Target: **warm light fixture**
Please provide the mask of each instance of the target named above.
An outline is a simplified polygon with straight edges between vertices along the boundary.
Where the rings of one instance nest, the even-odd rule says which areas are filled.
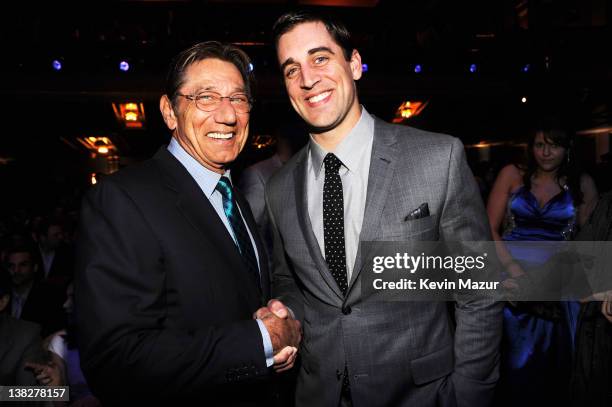
[[[415,101],[405,101],[398,107],[396,111],[395,116],[392,121],[394,123],[401,123],[405,121],[414,116],[416,116],[421,113],[421,112],[427,104],[427,102]]]
[[[93,185],[97,184],[97,177],[96,173],[92,173],[90,179],[91,185]]]
[[[479,143],[472,145],[471,146],[471,147],[476,148],[486,148],[491,147],[493,143],[491,143],[484,141],[480,141]]]
[[[274,138],[270,135],[262,134],[264,135],[254,135],[251,144],[257,149],[261,149],[269,147],[275,143],[275,142]]]
[[[145,121],[145,116],[144,107],[143,103],[129,102],[123,103],[112,103],[113,109],[116,117],[119,122],[123,123],[125,127],[130,128],[143,128]]]
[[[476,149],[495,147],[503,146],[520,147],[526,148],[528,144],[524,143],[519,143],[512,141],[492,141],[482,140],[475,144],[466,144],[463,146],[467,149],[478,148]]]
[[[104,136],[90,136],[86,137],[78,138],[78,141],[89,150],[91,154],[94,158],[99,155],[111,158],[117,154],[117,148],[109,138]]]

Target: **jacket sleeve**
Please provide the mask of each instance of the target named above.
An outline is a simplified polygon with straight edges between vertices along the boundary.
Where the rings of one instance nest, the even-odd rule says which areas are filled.
[[[271,274],[272,298],[276,298],[282,301],[291,311],[296,319],[302,321],[304,313],[303,309],[304,305],[303,295],[296,280],[294,271],[287,260],[285,253],[283,241],[277,227],[272,199],[273,193],[273,183],[269,182],[266,186],[266,208],[273,240],[272,256],[273,264]]]
[[[166,291],[165,281],[170,272],[165,264],[164,249],[161,239],[154,234],[150,224],[128,192],[118,183],[107,180],[94,187],[85,197],[82,204],[76,263],[75,294],[79,344],[83,369],[91,386],[98,393],[109,394],[146,392],[148,397],[196,394],[208,387],[249,380],[267,374],[262,338],[256,320],[244,320],[207,325],[191,330],[179,328],[168,312],[167,301],[181,301]],[[164,239],[179,239],[181,236],[165,236]],[[205,310],[208,316],[216,310]]]
[[[499,376],[499,352],[502,330],[502,303],[490,299],[471,296],[458,299],[455,306],[456,327],[454,344],[455,368],[452,377],[458,406],[488,405],[492,404],[494,389]],[[447,191],[444,208],[440,222],[441,238],[448,241],[466,242],[471,241],[491,241],[488,219],[474,178],[467,164],[462,143],[454,138],[450,158]]]
[[[24,326],[22,334],[19,339],[22,340],[25,345],[16,371],[16,378],[15,385],[24,386],[35,386],[39,385],[34,373],[31,369],[25,367],[26,362],[31,362],[44,363],[46,360],[46,355],[41,337],[41,327],[37,324],[27,322],[29,323],[22,325]]]

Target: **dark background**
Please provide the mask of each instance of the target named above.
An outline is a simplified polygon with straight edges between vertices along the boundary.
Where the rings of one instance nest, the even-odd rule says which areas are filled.
[[[84,2],[72,6],[59,2],[43,5],[25,1],[2,10],[0,18],[0,41],[2,52],[0,91],[3,129],[0,135],[0,209],[4,213],[20,208],[33,208],[57,201],[58,197],[75,197],[89,184],[91,173],[109,172],[103,158],[95,159],[76,139],[91,136],[107,136],[118,147],[119,167],[149,157],[170,138],[157,109],[168,61],[178,52],[196,42],[213,39],[241,44],[253,59],[257,82],[257,102],[251,116],[251,135],[270,135],[278,131],[303,132],[286,96],[276,64],[270,30],[275,19],[290,8],[303,7],[341,18],[350,26],[367,69],[359,84],[360,100],[370,112],[390,122],[398,106],[407,99],[429,102],[421,114],[406,121],[407,125],[456,135],[466,144],[471,166],[478,166],[478,161],[487,160],[498,168],[523,148],[531,122],[543,112],[557,112],[579,132],[577,148],[584,167],[598,180],[609,176],[597,169],[609,147],[612,113],[610,6],[605,0],[561,0],[390,1],[386,0],[278,1],[144,1]],[[143,102],[146,118],[145,129],[126,129],[114,116],[112,102]],[[236,171],[273,153],[273,147],[258,149],[249,144],[236,166]],[[117,68],[121,59],[129,62],[130,70],[124,73]],[[60,72],[52,68],[53,59],[63,63]],[[413,72],[416,63],[423,65],[421,74]],[[477,72],[469,73],[469,64],[477,64]]]

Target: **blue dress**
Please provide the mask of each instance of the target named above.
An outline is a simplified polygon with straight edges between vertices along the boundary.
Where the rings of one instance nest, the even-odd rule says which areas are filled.
[[[504,310],[504,335],[502,347],[502,359],[498,397],[498,405],[551,405],[559,403],[563,406],[567,400],[564,391],[568,388],[579,306],[576,302],[563,301],[558,303],[562,318],[547,319],[534,315],[525,309],[506,306]],[[512,195],[508,205],[511,218],[511,229],[501,237],[505,241],[559,241],[571,239],[576,227],[576,211],[570,191],[565,188],[541,207],[536,198],[529,190],[522,186]],[[526,265],[543,264],[553,254],[542,250],[541,246],[513,246],[509,244],[507,248],[515,260]]]

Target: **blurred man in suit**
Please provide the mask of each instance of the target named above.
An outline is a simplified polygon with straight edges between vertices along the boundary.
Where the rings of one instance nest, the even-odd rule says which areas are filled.
[[[0,268],[0,384],[5,385],[33,386],[38,384],[33,370],[26,368],[27,362],[43,361],[45,354],[40,333],[41,329],[39,325],[31,322],[19,320],[12,317],[9,312],[12,292],[11,278]]]
[[[49,217],[45,217],[36,225],[36,229],[33,232],[33,239],[37,243],[40,254],[41,262],[41,277],[47,282],[57,287],[62,290],[65,290],[68,284],[73,278],[73,254],[71,249],[65,242],[64,226],[60,219]]]
[[[9,306],[10,313],[14,318],[37,323],[41,328],[41,335],[45,337],[65,327],[65,318],[62,306],[65,300],[65,293],[58,287],[43,280],[38,253],[34,245],[30,244],[20,244],[7,249],[6,253],[7,261],[7,267],[12,283],[12,294]]]
[[[240,181],[240,189],[249,203],[251,208],[256,222],[259,228],[269,255],[272,253],[272,236],[267,213],[265,206],[265,186],[269,178],[289,160],[294,153],[303,147],[306,141],[306,133],[301,127],[293,126],[282,126],[275,131],[276,147],[276,152],[272,157],[258,162],[247,168],[243,171]],[[271,267],[271,260],[269,257],[270,265]]]
[[[501,327],[501,305],[488,301],[460,301],[455,308],[456,332],[445,302],[378,302],[361,292],[361,275],[364,271],[360,242],[381,241],[491,240],[487,218],[473,177],[467,166],[462,143],[453,137],[387,124],[372,116],[359,104],[355,82],[363,75],[360,53],[352,47],[350,33],[342,24],[318,16],[297,12],[279,17],[274,28],[276,50],[288,95],[295,110],[310,127],[310,144],[298,153],[269,181],[266,193],[267,205],[275,236],[274,251],[273,295],[279,299],[268,303],[269,309],[283,309],[285,304],[303,325],[304,339],[301,349],[302,362],[297,381],[296,402],[298,406],[424,406],[447,405],[476,406],[489,404],[497,381]]]
[[[240,187],[252,210],[256,222],[260,229],[264,230],[267,224],[267,214],[265,210],[265,199],[264,197],[265,185],[270,177],[276,172],[290,159],[294,152],[289,135],[282,132],[277,132],[275,148],[276,150],[275,154],[264,160],[258,162],[245,169],[241,176]]]
[[[81,364],[93,391],[105,405],[131,401],[167,404],[198,401],[202,405],[269,405],[271,395],[266,385],[257,379],[265,378],[274,362],[278,371],[291,365],[300,336],[299,323],[268,313],[254,321],[253,313],[269,295],[267,260],[249,207],[239,192],[233,188],[229,167],[246,144],[252,100],[248,56],[237,47],[216,42],[203,42],[181,52],[171,64],[165,93],[160,100],[161,114],[172,134],[171,142],[147,162],[123,170],[99,183],[84,198],[78,239],[75,293]]]

